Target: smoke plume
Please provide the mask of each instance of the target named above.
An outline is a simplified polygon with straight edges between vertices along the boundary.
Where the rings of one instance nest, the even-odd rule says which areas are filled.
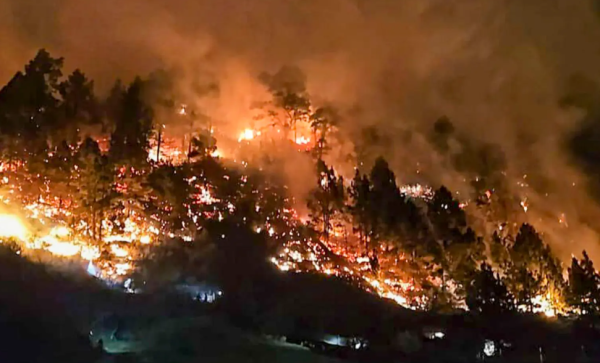
[[[252,121],[252,105],[268,95],[256,76],[263,71],[273,72],[286,63],[297,65],[306,73],[308,90],[316,104],[332,104],[341,111],[343,133],[357,138],[368,127],[381,136],[369,152],[386,155],[401,180],[445,184],[467,197],[466,173],[455,166],[454,156],[467,153],[463,139],[478,145],[491,145],[501,151],[506,164],[507,189],[530,202],[527,219],[546,235],[563,258],[586,248],[593,256],[600,257],[597,220],[600,215],[597,201],[590,192],[590,169],[581,167],[580,154],[574,153],[569,140],[581,129],[583,120],[590,122],[590,103],[575,101],[590,94],[572,88],[574,77],[593,85],[600,83],[600,21],[596,2],[589,0],[485,0],[481,1],[413,0],[219,0],[130,0],[126,1],[108,0],[0,0],[0,39],[2,43],[0,81],[5,82],[42,46],[57,56],[65,56],[67,68],[82,68],[96,83],[98,89],[106,91],[117,77],[128,79],[160,68],[179,67],[185,75],[179,85],[182,92],[192,92],[197,77],[212,76],[219,85],[219,96],[198,99],[198,106],[225,128],[237,132]],[[434,149],[429,139],[435,121],[444,114],[456,128],[448,153]],[[600,148],[587,138],[590,150]],[[518,186],[526,178],[529,187]]]

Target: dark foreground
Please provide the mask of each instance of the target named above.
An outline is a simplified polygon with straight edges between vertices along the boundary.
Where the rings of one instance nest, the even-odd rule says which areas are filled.
[[[433,316],[409,312],[361,295],[355,291],[322,279],[314,281],[309,277],[295,277],[294,290],[282,291],[269,310],[253,309],[261,317],[250,323],[228,310],[226,304],[204,304],[162,295],[132,295],[109,289],[85,275],[66,274],[51,270],[44,265],[27,261],[9,249],[0,247],[0,350],[3,362],[20,363],[87,363],[130,362],[134,363],[251,362],[315,363],[320,362],[538,362],[598,362],[598,353],[594,348],[598,336],[589,324],[553,321],[523,316],[484,321],[466,316]],[[331,341],[331,337],[351,337],[365,338],[370,343],[366,346],[346,346]],[[502,357],[485,356],[484,348],[494,341],[496,356],[501,349]],[[438,338],[430,336],[437,331]],[[308,293],[308,288],[318,293]]]

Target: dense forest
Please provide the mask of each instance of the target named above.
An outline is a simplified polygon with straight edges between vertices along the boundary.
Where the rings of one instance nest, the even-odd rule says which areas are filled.
[[[222,286],[226,295],[240,296],[255,287],[249,278],[266,272],[262,262],[272,258],[271,269],[332,275],[414,309],[443,312],[465,309],[475,314],[494,315],[512,311],[558,315],[581,315],[593,323],[600,310],[600,277],[587,253],[564,266],[533,226],[522,221],[524,203],[504,191],[503,159],[492,146],[463,140],[464,151],[453,158],[455,165],[471,175],[471,196],[458,196],[446,187],[403,186],[385,159],[368,153],[368,145],[386,141],[377,130],[365,129],[353,155],[355,176],[344,178],[326,156],[343,135],[344,119],[332,106],[314,107],[304,85],[303,73],[296,67],[284,67],[278,73],[258,76],[273,98],[258,108],[270,131],[284,136],[272,137],[261,147],[289,148],[312,159],[315,183],[305,201],[290,193],[274,162],[266,154],[255,164],[223,157],[218,151],[217,122],[189,105],[194,104],[176,90],[177,75],[163,70],[125,84],[118,80],[105,98],[95,93],[93,82],[80,69],[63,75],[63,61],[42,50],[0,90],[0,130],[2,223],[10,224],[17,218],[27,226],[27,232],[0,232],[7,241],[13,239],[25,249],[46,249],[60,256],[78,256],[104,270],[111,279],[130,279],[139,288],[150,289],[177,282],[213,280]],[[460,138],[449,119],[441,117],[430,131],[427,139],[441,154],[449,148],[450,139]],[[180,127],[175,154],[165,155],[171,151],[167,133],[174,119]],[[246,130],[238,140],[242,148],[257,136],[268,131]],[[197,94],[219,93],[219,85],[210,83],[201,86]],[[307,217],[298,216],[299,204],[309,210]],[[49,232],[49,225],[64,228]]]

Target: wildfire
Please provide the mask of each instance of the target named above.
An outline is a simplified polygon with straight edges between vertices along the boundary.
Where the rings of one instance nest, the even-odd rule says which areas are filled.
[[[531,303],[532,307],[531,312],[538,314],[543,314],[549,318],[555,317],[559,313],[565,313],[557,305],[554,301],[555,300],[551,293],[549,293],[538,295],[531,299]],[[528,311],[528,307],[523,305],[518,306],[518,310],[524,312]]]
[[[299,145],[306,145],[310,143],[311,139],[303,136],[301,136],[296,138],[295,143]]]
[[[220,150],[217,149],[215,150],[211,153],[211,155],[213,158],[218,158],[223,156]]]
[[[360,285],[366,285],[367,289],[384,298],[389,299],[406,308],[415,309],[415,302],[410,300],[406,297],[408,292],[416,290],[414,286],[397,278],[383,277],[386,275],[369,272],[370,267],[365,268],[365,262],[368,266],[370,259],[339,247],[332,244],[327,247],[328,251],[334,252],[338,260],[334,262],[328,255],[325,241],[316,242],[309,240],[302,241],[290,241],[278,256],[272,258],[271,262],[284,272],[302,272],[308,269],[328,275],[341,277],[355,282]],[[418,300],[416,306],[423,303]]]
[[[135,267],[139,244],[149,244],[159,240],[162,234],[190,241],[194,238],[185,233],[176,234],[166,230],[159,217],[149,217],[126,207],[118,218],[105,217],[96,223],[83,219],[78,220],[73,203],[51,195],[51,185],[45,185],[39,196],[28,200],[20,196],[24,184],[13,181],[7,175],[2,175],[1,183],[9,192],[0,197],[0,202],[23,210],[23,214],[0,214],[0,238],[15,238],[28,248],[44,250],[56,256],[88,260],[88,272],[92,275],[111,280],[123,280]],[[412,297],[419,288],[394,264],[403,258],[397,254],[394,259],[380,255],[382,268],[374,267],[373,255],[378,255],[375,251],[365,254],[363,247],[355,248],[347,243],[348,236],[352,234],[343,223],[332,226],[328,239],[301,239],[298,230],[309,222],[301,219],[296,211],[290,208],[280,210],[280,216],[288,225],[284,226],[268,221],[254,227],[257,233],[265,233],[284,244],[282,251],[270,261],[282,271],[291,272],[311,271],[349,280],[371,292],[405,307],[413,309],[423,307],[426,303],[421,299]],[[222,220],[223,216],[234,211],[237,206],[230,201],[217,199],[213,195],[213,186],[199,176],[186,180],[195,191],[191,196],[190,216],[195,223],[198,218],[211,218]],[[164,139],[161,145],[151,144],[149,159],[156,161],[168,160],[173,163],[183,162],[186,155],[172,140]],[[551,317],[559,312],[551,295],[537,295],[532,301],[533,311]],[[431,200],[435,192],[425,184],[402,185],[399,190],[408,198]],[[251,141],[262,134],[248,127],[239,134],[238,141]],[[0,163],[0,172],[8,174],[24,166],[16,162],[9,165]],[[213,206],[200,215],[191,215],[193,205]],[[300,136],[288,141],[301,145],[310,145],[310,137]],[[138,172],[132,168],[122,168],[120,175]],[[90,232],[92,223],[100,226],[101,233]],[[528,211],[528,200],[523,198],[521,205],[524,211]],[[127,185],[119,182],[117,188],[126,193]],[[216,158],[223,155],[216,149],[210,155]],[[186,115],[186,109],[183,105],[178,113]],[[566,225],[566,219],[563,214],[560,221]],[[385,251],[383,244],[378,250]],[[491,199],[491,191],[486,196]]]
[[[0,237],[5,238],[15,238],[23,241],[27,240],[28,236],[28,231],[21,221],[18,217],[12,215],[2,214],[0,217]]]
[[[528,207],[529,205],[527,199],[523,199],[520,203],[520,204],[526,214],[527,210],[528,212]]]
[[[238,138],[238,142],[245,141],[249,141],[255,138],[255,131],[252,129],[251,129],[248,128],[243,131],[240,134]]]
[[[81,252],[81,248],[78,246],[71,243],[59,241],[55,241],[50,244],[47,250],[53,254],[58,256],[62,256],[69,257],[77,255]]]
[[[181,105],[178,112],[179,115],[187,115],[187,105]]]
[[[400,187],[400,192],[405,195],[411,198],[428,200],[432,199],[434,194],[434,190],[430,187],[419,184],[415,184],[411,185],[404,185]]]
[[[21,176],[27,174],[27,164],[17,161],[0,164],[0,184],[5,191],[0,197],[0,205],[5,206],[4,210],[20,211],[14,214],[5,213],[0,215],[0,239],[14,238],[28,251],[43,250],[57,257],[70,258],[78,258],[89,261],[87,271],[94,271],[93,275],[108,280],[119,280],[134,268],[137,243],[148,244],[158,240],[162,221],[127,208],[109,213],[105,217],[91,225],[92,221],[79,217],[74,212],[75,206],[69,198],[60,198],[52,195],[53,185],[48,181],[38,193],[23,193],[24,182]],[[220,202],[211,195],[210,185],[196,177],[187,181],[197,192],[191,196],[195,203],[208,205]],[[185,160],[179,156],[184,154],[172,139],[163,139],[160,149],[160,158],[177,164]],[[117,178],[123,178],[126,174],[137,175],[141,172],[131,167],[122,167],[118,172]],[[158,159],[158,144],[153,144],[149,152],[149,160]],[[129,187],[118,179],[115,187],[126,193]],[[186,241],[193,239],[188,235],[181,235]],[[254,137],[254,131],[246,134]],[[177,237],[172,233],[167,233],[171,237]],[[197,220],[198,216],[193,215],[193,219]],[[232,204],[227,203],[229,210]]]

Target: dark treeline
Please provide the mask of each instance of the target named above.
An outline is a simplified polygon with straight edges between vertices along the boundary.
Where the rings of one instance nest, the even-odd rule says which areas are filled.
[[[542,296],[550,302],[557,313],[575,309],[583,315],[596,315],[597,309],[599,276],[585,251],[581,260],[574,257],[568,271],[568,279],[563,278],[563,266],[533,226],[523,223],[514,235],[501,235],[499,231],[494,232],[491,239],[486,241],[468,225],[468,216],[449,190],[443,186],[434,191],[432,198],[415,200],[402,193],[396,182],[396,177],[384,159],[378,158],[368,175],[357,171],[348,188],[334,170],[319,162],[319,184],[315,189],[309,202],[315,224],[327,239],[335,222],[346,218],[351,221],[355,232],[373,262],[392,256],[402,255],[407,257],[396,262],[423,293],[429,309],[450,309],[465,302],[472,312],[497,313],[518,309],[531,312],[541,307],[535,297]],[[377,273],[378,263],[372,263],[373,270]]]

